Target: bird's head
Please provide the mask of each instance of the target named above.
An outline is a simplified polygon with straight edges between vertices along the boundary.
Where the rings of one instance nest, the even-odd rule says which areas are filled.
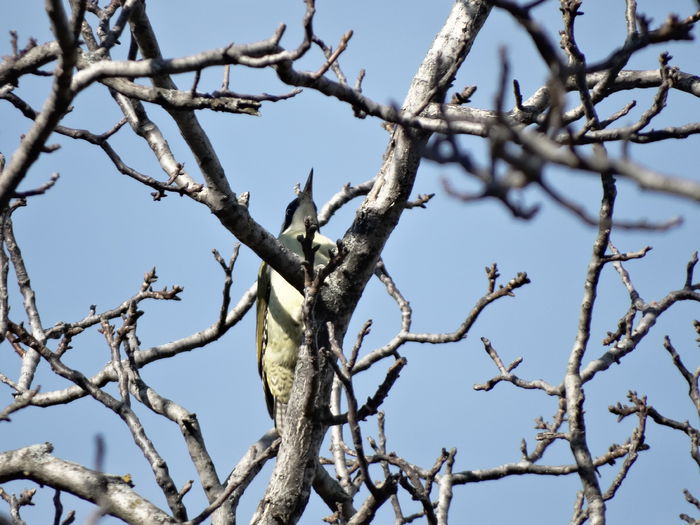
[[[307,217],[318,226],[317,209],[313,199],[312,187],[313,181],[313,170],[312,168],[302,191],[297,190],[297,197],[289,203],[286,210],[285,219],[280,233],[296,231],[305,232],[305,220]]]

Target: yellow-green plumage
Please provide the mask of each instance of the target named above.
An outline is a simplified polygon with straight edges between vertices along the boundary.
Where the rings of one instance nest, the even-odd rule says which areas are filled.
[[[281,431],[287,404],[289,400],[294,378],[294,373],[303,331],[301,312],[303,296],[279,274],[270,268],[266,263],[262,263],[258,277],[258,292],[256,336],[258,369],[262,380],[268,411],[275,421],[276,428]],[[278,238],[283,246],[303,258],[302,249],[298,237],[305,234],[304,219],[308,217],[311,221],[317,222],[316,212],[311,193],[311,185],[312,173],[305,188],[290,205],[283,230]],[[314,266],[328,264],[331,250],[335,249],[335,243],[317,232],[314,237],[314,245],[319,247],[315,253]]]

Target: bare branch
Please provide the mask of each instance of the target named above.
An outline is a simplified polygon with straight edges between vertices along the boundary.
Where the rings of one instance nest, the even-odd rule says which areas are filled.
[[[700,430],[692,426],[688,421],[682,422],[666,417],[659,412],[652,406],[648,405],[645,397],[639,398],[636,392],[630,391],[627,397],[633,404],[629,406],[625,406],[618,402],[616,405],[608,407],[609,411],[618,416],[619,421],[632,414],[648,415],[655,423],[684,433],[689,437],[690,443],[690,454],[694,461],[700,466]]]
[[[525,273],[521,272],[517,276],[498,288],[480,298],[459,327],[453,332],[436,334],[401,331],[386,345],[371,352],[359,360],[353,370],[353,374],[367,369],[375,362],[394,353],[400,346],[407,342],[414,342],[434,344],[439,344],[458,341],[463,339],[482,311],[491,303],[505,296],[514,296],[513,291],[531,282]]]
[[[581,369],[582,360],[590,338],[590,328],[593,310],[598,290],[598,284],[604,264],[604,257],[609,241],[616,191],[614,179],[610,176],[602,175],[603,196],[600,209],[600,220],[598,234],[594,243],[592,257],[587,271],[576,339],[568,360],[564,386],[569,427],[569,441],[572,453],[579,468],[578,473],[581,480],[592,525],[604,524],[605,505],[587,440],[584,415],[583,376]]]
[[[275,455],[279,446],[279,439],[269,442],[269,437],[266,433],[255,445],[251,447],[246,455],[238,464],[227,480],[226,487],[211,504],[191,520],[184,523],[187,525],[197,525],[205,520],[214,512],[225,504],[229,498],[232,498],[231,505],[234,510],[241,495],[253,478],[264,465],[266,461]],[[260,447],[265,444],[268,444],[261,452]]]
[[[452,498],[452,470],[456,453],[456,449],[452,448],[450,451],[447,459],[445,463],[445,472],[440,477],[439,485],[440,487],[437,511],[437,521],[438,525],[448,525],[448,514],[449,508]]]
[[[46,359],[57,374],[71,381],[89,393],[92,397],[117,414],[126,424],[132,434],[134,441],[141,449],[152,469],[156,480],[164,493],[172,511],[177,519],[186,519],[186,510],[178,498],[177,490],[168,472],[167,465],[155,448],[153,444],[147,436],[139,419],[127,403],[121,402],[94,385],[81,373],[67,366],[51,351],[20,326],[10,323],[10,330],[25,344],[29,346]]]
[[[32,400],[39,391],[39,386],[31,390],[26,390],[16,395],[13,402],[11,403],[0,412],[0,421],[10,421],[9,415],[32,404]],[[12,385],[16,388],[16,385]]]
[[[73,72],[77,59],[77,47],[73,45],[74,41],[69,23],[64,12],[62,3],[57,0],[48,0],[47,5],[47,10],[60,50],[59,62],[51,93],[32,127],[25,135],[18,149],[13,155],[8,165],[0,175],[0,209],[4,209],[31,165],[38,157],[46,141],[56,125],[67,109],[74,96],[74,92],[71,88],[71,83],[73,79]]]
[[[218,332],[218,321],[208,327],[187,337],[167,343],[142,350],[134,356],[135,365],[140,368],[153,362],[202,347],[219,338],[222,334]],[[103,317],[108,318],[118,317],[124,313],[132,300],[138,302],[141,292],[133,299],[126,301],[119,307],[99,315],[93,313],[77,323],[70,325],[58,325],[47,331],[47,335],[58,337],[65,331],[70,334],[73,330],[78,334],[82,329],[95,324]],[[74,386],[61,390],[37,394],[32,401],[33,406],[47,406],[66,403],[84,396],[87,394],[81,387]],[[236,306],[228,312],[224,329],[227,330],[239,321],[251,307],[255,299],[256,285],[253,285],[241,298]],[[117,378],[112,366],[107,366],[88,380],[97,387],[101,387]],[[162,292],[147,292],[142,295],[155,298],[154,293],[162,294]]]
[[[49,189],[53,187],[59,178],[59,173],[53,173],[48,181],[39,187],[34,189],[29,190],[20,192],[15,192],[13,196],[19,198],[24,198],[39,195],[46,193]]]
[[[0,453],[0,482],[18,479],[29,479],[73,494],[96,504],[100,498],[107,513],[130,523],[160,523],[165,524],[176,523],[171,517],[147,500],[138,495],[126,481],[120,476],[104,474],[57,458],[51,455],[54,446],[47,444],[35,445],[16,450]]]
[[[669,293],[664,297],[656,301],[644,304],[641,311],[642,315],[627,337],[616,342],[612,348],[587,364],[581,371],[581,376],[584,382],[588,381],[598,373],[608,368],[614,363],[619,363],[622,358],[634,350],[642,339],[647,335],[656,322],[658,318],[674,304],[678,302],[687,300],[700,302],[700,292],[696,291],[697,286],[693,285]]]
[[[10,213],[6,210],[3,221],[3,235],[13,266],[20,291],[23,297],[24,307],[33,337],[42,345],[46,340],[39,312],[37,308],[35,292],[31,286],[28,272],[20,249],[14,235]],[[35,372],[39,362],[39,355],[35,350],[30,348],[24,353],[20,375],[17,385],[21,393],[31,387]]]
[[[370,190],[374,184],[374,178],[367,181],[356,186],[351,186],[349,182],[343,186],[341,190],[328,200],[318,214],[319,225],[322,226],[327,223],[336,211],[349,201],[359,196],[366,195]]]
[[[538,389],[543,391],[549,395],[556,396],[562,395],[559,387],[555,387],[542,380],[534,380],[530,381],[524,380],[510,373],[522,362],[523,358],[519,357],[506,367],[503,363],[500,357],[487,338],[483,337],[481,339],[485,349],[501,373],[483,384],[474,385],[474,389],[488,391],[501,381],[509,382],[518,387],[525,389]]]
[[[509,476],[531,474],[538,475],[555,476],[568,475],[578,472],[578,466],[574,464],[568,465],[541,465],[535,463],[521,462],[517,463],[510,463],[489,469],[456,472],[452,476],[453,485],[481,482],[483,481],[500,479]],[[628,453],[629,445],[623,445],[617,447],[603,455],[593,459],[593,466],[598,467],[602,466],[614,460],[624,456]]]
[[[671,342],[670,337],[665,335],[663,345],[670,355],[674,364],[687,383],[689,390],[688,394],[698,413],[700,416],[700,387],[699,383],[700,373],[700,365],[692,374],[683,363],[680,356]]]
[[[223,298],[217,327],[217,331],[223,333],[223,330],[226,323],[226,318],[230,302],[230,291],[232,284],[232,275],[235,263],[238,257],[240,246],[240,244],[236,244],[228,264],[226,264],[217,250],[213,249],[212,251],[216,260],[222,268],[225,275],[225,279],[223,291]]]

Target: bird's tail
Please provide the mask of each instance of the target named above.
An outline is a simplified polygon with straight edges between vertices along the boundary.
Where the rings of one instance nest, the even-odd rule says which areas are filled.
[[[288,403],[282,403],[275,399],[274,410],[274,416],[275,426],[281,436],[286,415]]]

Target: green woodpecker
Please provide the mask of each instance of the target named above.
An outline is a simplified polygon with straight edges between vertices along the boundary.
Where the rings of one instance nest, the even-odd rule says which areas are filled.
[[[256,332],[257,360],[269,414],[274,419],[276,428],[281,433],[293,383],[295,368],[303,334],[303,329],[301,309],[303,301],[303,295],[263,261],[260,267],[258,281]],[[297,238],[306,234],[305,218],[318,225],[317,212],[312,193],[313,168],[303,189],[287,207],[284,222],[278,239],[283,246],[303,258],[302,246]],[[330,250],[337,248],[331,240],[317,232],[312,243],[319,248],[315,251],[314,266],[327,264],[330,258]]]

